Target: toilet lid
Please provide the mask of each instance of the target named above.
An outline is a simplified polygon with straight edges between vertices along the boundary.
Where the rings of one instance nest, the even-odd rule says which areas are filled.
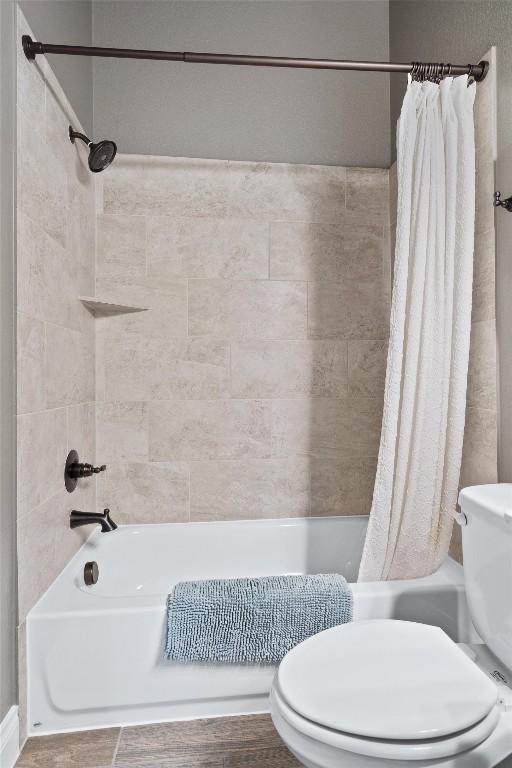
[[[488,715],[497,702],[497,687],[441,629],[423,624],[393,620],[373,620],[342,625],[315,635],[291,650],[281,662],[277,677],[279,689],[286,702],[296,713],[320,725],[359,736],[382,739],[424,740],[442,737],[470,728]]]

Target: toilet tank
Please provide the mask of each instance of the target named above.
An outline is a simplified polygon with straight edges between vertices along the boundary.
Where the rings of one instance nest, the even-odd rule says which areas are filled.
[[[460,511],[466,516],[467,524],[462,526],[462,538],[466,594],[473,622],[481,638],[495,655],[508,669],[512,670],[512,485],[504,483],[469,487],[462,490],[459,495]]]

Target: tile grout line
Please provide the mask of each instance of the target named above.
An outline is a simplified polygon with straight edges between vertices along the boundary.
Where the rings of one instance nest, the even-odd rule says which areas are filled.
[[[122,735],[123,728],[121,727],[120,726],[118,736],[113,755],[111,764],[111,768],[114,768],[118,753]]]

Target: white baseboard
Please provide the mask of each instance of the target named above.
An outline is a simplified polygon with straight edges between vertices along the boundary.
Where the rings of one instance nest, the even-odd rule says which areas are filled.
[[[19,727],[18,706],[12,706],[7,713],[0,725],[0,768],[13,768],[19,755]]]

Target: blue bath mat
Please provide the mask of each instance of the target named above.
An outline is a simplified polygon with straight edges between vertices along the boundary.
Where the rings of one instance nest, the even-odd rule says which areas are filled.
[[[278,663],[290,649],[307,638],[323,630],[352,620],[353,601],[351,590],[344,577],[337,574],[316,575],[291,575],[250,578],[191,581],[178,583],[167,600],[168,626],[165,658],[172,661],[199,662],[257,662]]]

